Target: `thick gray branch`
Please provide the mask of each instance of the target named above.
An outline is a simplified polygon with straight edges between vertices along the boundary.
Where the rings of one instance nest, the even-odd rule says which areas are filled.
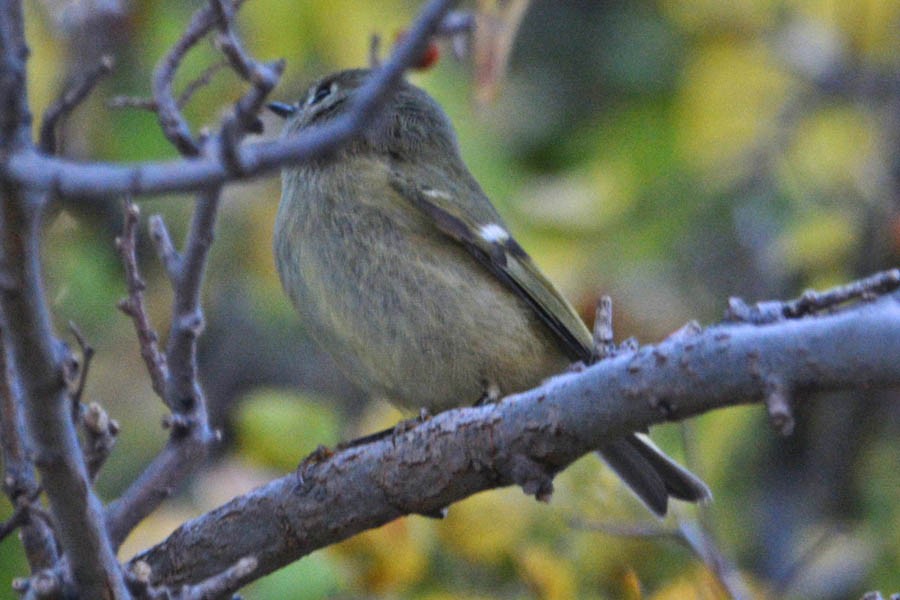
[[[3,465],[3,490],[17,510],[22,512],[22,525],[21,539],[26,556],[33,571],[52,567],[58,558],[55,540],[48,524],[33,515],[30,509],[41,491],[37,481],[32,458],[29,454],[23,413],[24,409],[24,400],[15,375],[17,371],[14,365],[9,365],[6,349],[9,341],[3,341],[0,350],[0,455]]]
[[[219,572],[247,555],[258,558],[259,570],[239,583],[272,571],[323,547],[410,513],[430,514],[479,491],[517,483],[528,491],[546,490],[552,475],[613,437],[657,423],[682,419],[718,408],[764,400],[775,381],[788,393],[900,386],[900,294],[896,293],[873,302],[858,304],[833,315],[781,321],[767,325],[733,324],[716,326],[694,335],[683,335],[605,360],[581,371],[560,375],[531,391],[507,398],[497,405],[448,411],[404,434],[306,462],[296,473],[280,478],[183,525],[164,542],[133,559],[150,565],[152,582],[169,585],[196,582]]]
[[[24,399],[25,423],[37,467],[55,519],[55,531],[68,559],[77,592],[85,598],[129,598],[115,555],[107,539],[101,504],[89,484],[89,479],[72,420],[70,398],[64,382],[61,345],[53,334],[41,277],[40,250],[40,210],[46,198],[5,178],[0,178],[1,213],[0,238],[3,259],[0,290],[0,306],[8,335],[4,336],[12,361],[17,367]],[[28,56],[20,2],[0,2],[0,153],[4,156],[31,149],[31,116],[28,110],[25,61]]]
[[[107,538],[101,503],[88,484],[89,478],[73,423],[70,398],[63,377],[61,348],[53,334],[41,282],[38,241],[38,220],[32,208],[37,202],[10,186],[4,186],[2,236],[7,283],[0,294],[0,302],[9,332],[9,348],[18,367],[25,398],[25,414],[37,468],[54,514],[57,534],[70,563],[74,581],[85,598],[128,598],[114,554]]]

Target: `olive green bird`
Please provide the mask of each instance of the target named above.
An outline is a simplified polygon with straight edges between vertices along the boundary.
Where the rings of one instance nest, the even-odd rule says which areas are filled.
[[[575,361],[591,361],[592,336],[578,315],[521,248],[461,159],[453,127],[440,106],[421,89],[402,81],[372,124],[330,155],[283,169],[282,195],[275,226],[274,251],[282,285],[316,341],[334,356],[341,368],[364,388],[407,409],[436,412],[532,388]],[[669,496],[688,501],[707,500],[711,494],[703,482],[666,456],[646,438],[631,434],[609,443],[598,452],[654,514],[665,515]],[[324,77],[296,104],[271,103],[270,109],[286,119],[284,136],[294,136],[348,112],[370,71],[350,69]]]

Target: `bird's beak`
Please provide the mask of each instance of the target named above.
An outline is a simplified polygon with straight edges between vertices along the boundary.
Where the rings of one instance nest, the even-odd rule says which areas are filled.
[[[272,112],[281,117],[286,119],[292,115],[297,111],[297,106],[280,102],[270,102],[267,106]]]

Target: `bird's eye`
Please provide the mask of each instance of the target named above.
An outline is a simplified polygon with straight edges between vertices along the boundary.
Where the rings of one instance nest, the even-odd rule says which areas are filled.
[[[312,106],[320,102],[333,92],[336,88],[336,84],[333,82],[323,82],[313,90],[308,101],[308,106]]]

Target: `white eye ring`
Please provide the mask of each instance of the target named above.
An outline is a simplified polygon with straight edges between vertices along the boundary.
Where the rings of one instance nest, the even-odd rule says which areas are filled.
[[[336,91],[338,86],[336,82],[331,82],[327,84],[322,83],[310,91],[306,104],[307,106],[311,106],[320,102]]]

